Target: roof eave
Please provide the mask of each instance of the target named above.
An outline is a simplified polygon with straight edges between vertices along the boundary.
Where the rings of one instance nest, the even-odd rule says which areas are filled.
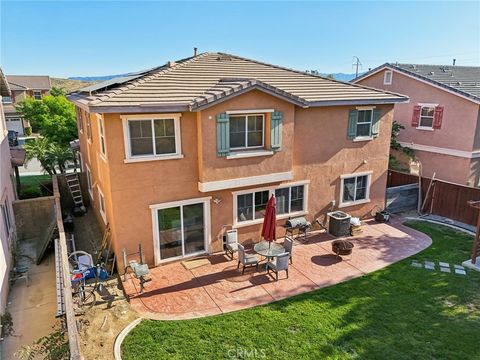
[[[348,100],[339,100],[321,101],[317,101],[309,102],[309,106],[312,107],[335,106],[347,106],[370,105],[379,105],[386,104],[405,103],[409,102],[408,96],[403,98],[398,98],[376,99],[370,99]]]

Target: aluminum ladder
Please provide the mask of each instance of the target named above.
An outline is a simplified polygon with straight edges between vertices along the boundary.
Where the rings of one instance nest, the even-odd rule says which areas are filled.
[[[65,178],[72,197],[75,207],[80,207],[81,209],[85,209],[84,205],[83,200],[80,184],[77,173],[72,173],[68,174],[65,174]]]

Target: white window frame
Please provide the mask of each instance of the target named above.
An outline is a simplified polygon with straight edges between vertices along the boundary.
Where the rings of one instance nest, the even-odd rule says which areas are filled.
[[[105,224],[107,224],[106,207],[106,203],[104,194],[101,189],[100,186],[97,185],[97,189],[99,198],[99,211]]]
[[[124,163],[162,160],[179,159],[183,158],[181,143],[181,134],[180,123],[181,113],[171,113],[169,114],[153,114],[131,115],[121,115],[123,124],[124,142],[125,156]],[[154,120],[159,120],[162,119],[174,119],[175,133],[175,145],[176,149],[175,153],[170,154],[148,155],[132,155],[131,153],[130,130],[128,125],[129,121],[151,120],[152,130],[152,141],[154,144],[155,139],[154,124]],[[155,150],[155,143],[153,147]]]
[[[211,238],[211,212],[210,207],[211,197],[204,197],[200,198],[195,198],[171,202],[150,205],[152,219],[154,252],[155,265],[159,265],[159,264],[197,256],[206,253],[210,252]],[[162,260],[160,250],[160,241],[158,217],[158,210],[195,204],[199,203],[203,203],[204,207],[204,245],[205,251],[189,254],[185,256],[181,255],[182,256],[168,258]],[[182,254],[185,254],[184,244],[183,231],[182,232]],[[183,214],[181,210],[181,225],[183,230]]]
[[[12,101],[12,97],[10,96],[3,96],[2,99],[2,103],[6,104],[10,104],[14,101]]]
[[[99,143],[100,155],[103,160],[106,161],[107,157],[107,151],[105,135],[105,131],[104,120],[102,115],[97,115],[98,128],[99,136]]]
[[[245,118],[245,142],[246,146],[242,147],[230,147],[230,150],[236,151],[240,150],[257,149],[261,149],[265,147],[265,114],[263,113],[251,113],[247,112],[241,113],[235,113],[229,112],[229,116],[230,115],[234,117],[239,117],[244,116]],[[254,146],[248,146],[248,117],[250,116],[262,116],[262,145]],[[230,123],[230,118],[229,121]],[[229,135],[230,137],[230,132]]]
[[[349,174],[341,175],[340,180],[341,178],[340,185],[340,195],[339,208],[357,205],[367,203],[371,201],[370,198],[371,176],[372,178],[373,171],[368,171],[364,172],[354,173]],[[344,180],[347,179],[356,178],[363,176],[367,176],[366,196],[365,199],[355,201],[343,202],[344,192]],[[356,186],[355,191],[356,193]]]
[[[42,95],[41,91],[37,90],[34,90],[33,93],[33,98],[36,100],[40,100],[42,99]],[[38,99],[37,97],[37,93],[39,97]]]
[[[373,139],[372,133],[373,119],[373,112],[376,107],[372,106],[365,106],[367,107],[361,106],[363,107],[356,107],[356,110],[360,112],[361,111],[366,111],[370,110],[371,112],[371,116],[369,124],[370,126],[370,135],[368,136],[357,136],[355,133],[355,139],[354,137],[353,141],[368,141]],[[357,134],[358,125],[365,124],[369,123],[367,122],[358,122],[358,117],[355,131],[356,131]]]
[[[83,116],[82,109],[80,107],[76,107],[76,111],[78,120],[78,122],[79,131],[82,135],[84,131],[83,126]]]
[[[418,126],[415,128],[419,130],[433,131],[433,124],[435,116],[435,109],[438,105],[439,104],[429,103],[421,103],[417,104],[420,106],[420,112]],[[423,108],[432,108],[434,109],[434,113],[432,117],[432,124],[431,126],[427,126],[421,125],[422,116],[422,112]]]
[[[93,138],[92,130],[90,113],[89,112],[85,112],[86,121],[87,133],[87,140],[89,144],[92,144]]]
[[[393,71],[389,70],[386,70],[384,74],[384,79],[383,84],[386,85],[390,85],[392,84],[393,76]],[[388,78],[388,74],[389,76],[389,80],[387,80]]]
[[[303,211],[292,212],[279,215],[277,215],[277,219],[285,219],[290,217],[294,217],[301,216],[308,214],[308,200],[309,188],[310,180],[304,180],[289,183],[285,183],[278,186],[274,186],[251,189],[232,192],[233,198],[233,228],[237,228],[249,226],[263,223],[264,218],[244,221],[238,221],[237,216],[238,211],[237,210],[237,195],[252,194],[253,197],[254,192],[269,191],[269,198],[275,194],[275,190],[279,189],[288,188],[304,185]],[[255,206],[254,202],[252,206]],[[290,193],[291,195],[291,188]]]
[[[86,162],[85,164],[86,173],[87,179],[87,187],[90,197],[92,201],[94,200],[93,191],[93,180],[91,171],[89,166]]]
[[[2,221],[4,223],[3,228],[4,231],[6,231],[7,238],[9,239],[12,233],[14,228],[13,223],[13,218],[9,203],[8,198],[6,194],[3,195],[0,205]]]

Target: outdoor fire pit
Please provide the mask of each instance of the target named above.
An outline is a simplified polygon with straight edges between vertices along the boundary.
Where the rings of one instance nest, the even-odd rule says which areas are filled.
[[[354,245],[352,242],[345,240],[334,240],[332,243],[332,251],[338,256],[340,256],[351,255],[353,250]]]

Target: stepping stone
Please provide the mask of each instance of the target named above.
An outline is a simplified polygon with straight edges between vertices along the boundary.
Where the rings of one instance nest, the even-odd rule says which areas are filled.
[[[435,267],[435,263],[430,261],[424,261],[426,267],[427,265],[430,266]]]
[[[443,262],[439,262],[440,267],[445,267],[449,268],[451,266],[447,263]]]
[[[435,265],[432,263],[428,263],[430,264],[425,263],[425,269],[431,270],[435,270]]]
[[[418,268],[422,268],[422,264],[416,261],[412,261],[411,266]]]
[[[456,267],[455,272],[457,274],[462,275],[466,275],[466,271],[462,269],[457,269]]]
[[[448,268],[446,267],[440,267],[440,271],[443,272],[450,273],[451,271],[449,267]]]
[[[465,268],[461,265],[454,265],[454,268],[460,270],[465,270]]]

